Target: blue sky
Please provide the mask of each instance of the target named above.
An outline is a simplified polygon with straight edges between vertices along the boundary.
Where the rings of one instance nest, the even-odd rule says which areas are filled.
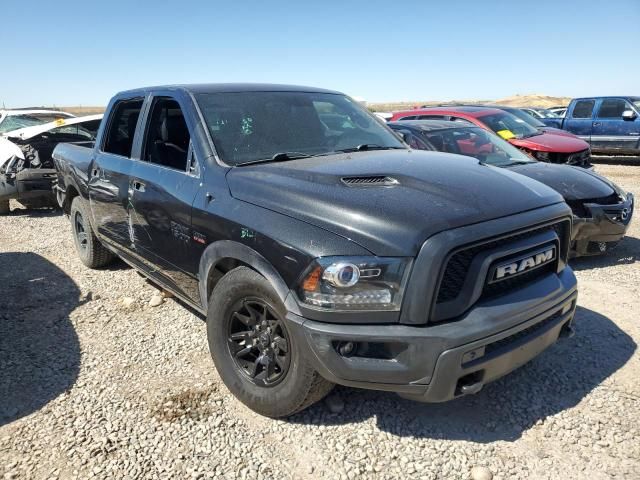
[[[335,89],[373,101],[470,99],[495,99],[519,93],[542,93],[551,95],[640,94],[640,0],[578,1],[517,0],[429,1],[287,1],[133,1],[111,0],[96,2],[71,0],[22,2],[5,0],[0,8],[0,103],[10,107],[30,105],[104,105],[115,91],[147,85],[178,83],[246,81],[301,84]]]

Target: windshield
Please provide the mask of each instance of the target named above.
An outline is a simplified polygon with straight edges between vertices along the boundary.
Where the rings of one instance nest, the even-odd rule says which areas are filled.
[[[525,122],[535,128],[541,128],[546,126],[545,124],[527,112],[523,110],[517,109],[513,109],[507,111]]]
[[[631,99],[635,107],[639,112],[640,110],[640,98],[633,98]]]
[[[361,105],[347,97],[339,94],[300,92],[243,92],[239,93],[213,93],[195,95],[217,150],[225,163],[235,165],[274,158],[278,154],[287,153],[291,155],[276,158],[288,159],[309,155],[318,155],[367,146],[371,148],[406,148],[400,140]]]
[[[436,151],[452,153],[475,157],[483,163],[494,166],[501,167],[524,163],[529,163],[535,161],[510,144],[489,131],[476,127],[462,127],[444,130],[423,132],[422,135]]]
[[[505,139],[516,138],[525,138],[542,133],[539,130],[528,123],[524,120],[509,113],[503,112],[499,113],[491,114],[478,117],[478,119],[503,138]]]
[[[8,115],[0,124],[0,134],[8,132],[22,128],[27,127],[38,125],[45,123],[52,120],[43,120],[34,116],[28,115]]]

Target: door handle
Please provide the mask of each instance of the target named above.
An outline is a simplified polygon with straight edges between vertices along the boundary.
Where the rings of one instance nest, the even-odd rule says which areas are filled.
[[[601,124],[601,122],[593,122],[593,124],[591,125],[596,126],[600,126]]]
[[[133,180],[132,183],[133,189],[140,192],[144,192],[145,190],[145,184],[142,182],[138,180]]]

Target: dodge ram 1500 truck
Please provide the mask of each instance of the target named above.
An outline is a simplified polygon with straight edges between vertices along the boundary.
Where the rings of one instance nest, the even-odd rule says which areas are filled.
[[[640,156],[640,97],[602,97],[578,98],[571,101],[563,118],[547,118],[542,120],[546,125],[568,131],[588,142],[593,153],[608,155],[621,155]]]
[[[335,384],[392,391],[416,400],[438,402],[477,392],[487,383],[524,364],[571,330],[577,298],[576,278],[567,263],[572,213],[559,194],[534,180],[466,158],[452,170],[448,153],[413,151],[355,100],[336,92],[312,88],[273,85],[221,84],[147,88],[119,93],[111,100],[93,147],[62,143],[54,151],[59,202],[70,218],[77,254],[89,268],[104,266],[116,255],[206,317],[209,348],[218,372],[229,390],[250,408],[271,418],[291,415],[325,396]]]

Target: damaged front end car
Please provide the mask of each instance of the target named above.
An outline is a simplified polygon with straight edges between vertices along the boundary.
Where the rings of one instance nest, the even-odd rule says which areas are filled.
[[[625,235],[632,218],[634,207],[634,197],[632,193],[627,193],[618,189],[613,194],[603,198],[567,201],[574,213],[572,237],[572,256],[587,256],[603,254],[614,248]]]
[[[45,124],[15,130],[0,138],[0,214],[10,213],[9,200],[16,200],[28,208],[34,208],[57,205],[53,190],[56,174],[52,158],[52,152],[58,143],[73,142],[91,142],[95,137],[102,115],[93,115],[77,118],[61,119]]]

